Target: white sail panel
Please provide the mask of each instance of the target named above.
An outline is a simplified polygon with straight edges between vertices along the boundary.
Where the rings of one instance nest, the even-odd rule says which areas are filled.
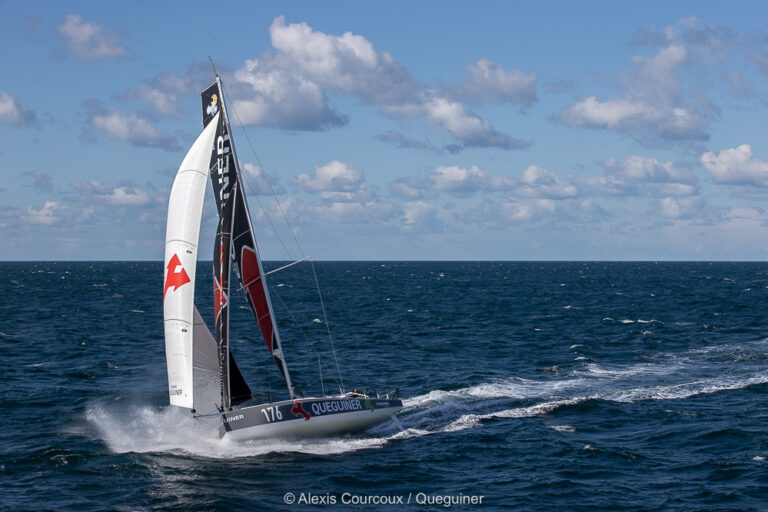
[[[170,404],[190,408],[194,408],[193,377],[193,353],[194,289],[198,242],[204,196],[217,123],[210,123],[199,136],[185,157],[176,175],[170,196],[167,221],[166,244],[164,264],[165,269],[164,292],[164,314],[165,340]]]

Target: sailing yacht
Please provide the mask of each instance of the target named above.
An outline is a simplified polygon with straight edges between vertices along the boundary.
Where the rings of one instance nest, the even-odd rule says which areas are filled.
[[[303,397],[292,380],[283,350],[264,271],[255,238],[232,136],[220,76],[202,94],[203,130],[187,153],[175,177],[169,201],[165,250],[164,311],[164,327],[170,404],[187,410],[197,418],[219,421],[219,436],[240,440],[274,437],[306,437],[357,432],[392,418],[403,407],[397,391],[383,396],[370,396],[365,393],[345,393],[343,387],[337,396]],[[229,300],[231,285],[243,292],[263,340],[285,383],[288,399],[251,406],[252,393],[237,365],[229,346]],[[209,179],[212,185],[218,214],[218,223],[213,250],[213,307],[214,329],[212,334],[194,303],[195,276],[200,228],[206,184]],[[230,278],[231,269],[236,277],[233,283]]]

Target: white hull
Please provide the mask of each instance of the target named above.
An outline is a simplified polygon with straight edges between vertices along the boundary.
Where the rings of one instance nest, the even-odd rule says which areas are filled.
[[[359,432],[375,425],[389,420],[401,410],[402,404],[401,400],[330,398],[309,398],[247,407],[224,414],[220,432],[222,437],[238,441],[272,438],[303,438],[336,435]],[[301,413],[295,406],[300,405]]]

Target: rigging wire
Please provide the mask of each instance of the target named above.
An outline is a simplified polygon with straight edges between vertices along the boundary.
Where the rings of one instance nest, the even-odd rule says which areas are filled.
[[[323,373],[321,359],[321,353],[317,349],[315,345],[298,322],[293,313],[288,307],[282,297],[277,290],[274,290],[274,293],[278,298],[285,309],[291,317],[295,325],[299,330],[303,336],[310,345],[318,357],[319,365],[320,369],[321,387],[322,385]],[[338,387],[339,383],[332,374],[331,378],[332,378]]]
[[[314,263],[311,259],[310,261],[313,275],[320,302],[324,320],[331,345],[333,355],[335,362],[342,394],[344,393],[343,379],[341,373],[335,346],[327,318],[327,315]],[[306,255],[295,233],[269,177],[265,170],[263,175],[277,204],[290,233],[302,257]],[[231,111],[234,115],[240,128],[243,133],[260,168],[264,170],[263,166],[260,159],[239,115],[228,95],[222,88],[222,94],[225,96]],[[280,240],[287,253],[287,248],[280,237],[262,205],[251,188],[251,190],[269,221],[270,225]],[[247,184],[250,190],[250,185]]]

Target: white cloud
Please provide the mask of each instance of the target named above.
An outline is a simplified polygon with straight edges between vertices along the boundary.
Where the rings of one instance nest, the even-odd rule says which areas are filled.
[[[113,190],[111,194],[100,197],[105,203],[116,206],[139,206],[146,205],[150,200],[149,196],[145,191],[137,189],[131,189],[124,187],[118,187]]]
[[[242,124],[254,124],[279,128],[303,130],[317,130],[346,124],[347,119],[334,111],[328,106],[325,93],[320,85],[304,77],[296,70],[291,68],[291,63],[283,59],[268,56],[261,59],[246,60],[245,66],[239,70],[234,75],[240,86],[235,88],[234,99],[234,107]]]
[[[390,188],[393,195],[399,198],[412,201],[418,199],[423,199],[425,195],[424,192],[428,185],[425,181],[416,177],[408,176],[400,177],[394,180]]]
[[[558,212],[557,206],[553,200],[549,199],[536,199],[525,201],[513,199],[502,203],[501,210],[504,219],[513,222],[530,222],[544,220],[556,216]]]
[[[648,136],[655,140],[660,138],[671,140],[685,139],[706,140],[708,136],[705,130],[707,125],[706,119],[698,113],[695,107],[689,104],[676,106],[664,105],[637,98],[610,99],[603,102],[592,96],[580,100],[563,111],[559,118],[565,125],[593,128],[602,128],[636,135],[643,142],[649,143]]]
[[[514,195],[520,197],[532,197],[554,199],[560,199],[573,198],[579,194],[579,190],[574,184],[562,180],[559,176],[544,168],[534,165],[530,165],[523,173],[520,182],[515,189]]]
[[[720,42],[716,35],[698,27],[698,23],[694,18],[680,21],[675,27],[667,27],[665,31],[646,35],[645,40],[661,45],[656,53],[646,56],[636,56],[632,58],[633,70],[621,76],[623,94],[619,97],[610,98],[602,101],[595,96],[584,97],[562,111],[558,118],[565,125],[609,130],[629,134],[645,145],[653,146],[681,141],[708,140],[709,120],[720,110],[710,103],[701,91],[685,90],[681,76],[684,69],[691,69],[706,58],[715,59],[717,53],[713,50]]]
[[[659,203],[659,212],[661,216],[673,219],[690,219],[699,216],[700,212],[705,205],[704,200],[697,195],[692,197],[674,198],[670,197],[662,198]]]
[[[98,203],[113,206],[145,206],[151,202],[151,197],[147,191],[131,185],[125,185],[117,187],[94,180],[85,182],[73,182],[72,185],[80,194],[80,200],[89,203]]]
[[[176,138],[159,130],[146,120],[133,113],[125,115],[116,111],[106,112],[96,112],[90,114],[89,123],[91,129],[111,139],[125,141],[139,147],[155,147],[176,152],[179,148]],[[85,137],[92,136],[88,132]]]
[[[470,76],[463,84],[453,91],[453,95],[470,102],[515,102],[529,105],[537,99],[536,91],[537,73],[527,74],[519,70],[509,71],[487,59],[481,59],[465,68]]]
[[[457,166],[440,166],[433,170],[428,177],[430,188],[438,191],[451,193],[455,195],[469,195],[479,192],[487,192],[509,190],[514,186],[514,180],[505,176],[495,175],[474,165],[468,169]]]
[[[696,182],[695,175],[688,169],[683,167],[677,166],[671,161],[663,162],[656,159],[633,155],[629,157],[624,161],[620,162],[612,158],[608,159],[605,165],[608,173],[619,178],[632,182],[667,183],[680,183],[691,184]]]
[[[678,183],[664,183],[659,186],[658,190],[659,196],[674,197],[686,197],[698,195],[699,191],[698,186],[694,184]]]
[[[293,183],[305,191],[310,192],[340,192],[344,193],[360,191],[363,181],[363,176],[361,172],[353,168],[348,164],[335,160],[323,166],[316,167],[314,176],[307,174],[300,174],[294,178]]]
[[[676,164],[670,161],[663,162],[653,158],[632,155],[622,162],[610,157],[604,164],[606,173],[602,176],[591,175],[578,178],[579,183],[586,189],[610,196],[628,196],[647,195],[658,198],[671,196],[676,197],[692,196],[699,193],[698,181],[694,173],[683,164]]]
[[[329,106],[327,95],[333,93],[348,96],[368,105],[378,106],[380,112],[386,115],[424,118],[435,127],[447,131],[466,146],[497,147],[504,149],[523,149],[531,144],[503,134],[458,102],[430,90],[420,83],[387,52],[378,50],[364,37],[348,32],[338,36],[316,31],[305,23],[286,24],[282,16],[275,19],[270,28],[271,40],[275,52],[267,52],[258,58],[247,60],[244,66],[234,73],[235,81],[231,88],[235,109],[243,123],[299,130],[318,130],[346,124],[348,119]],[[478,81],[484,80],[493,97],[526,97],[525,76],[503,70],[487,60],[472,66]],[[410,140],[403,147],[415,147]],[[401,137],[393,141],[399,144],[404,142]]]
[[[263,169],[259,166],[249,163],[244,163],[243,166],[245,173],[244,177],[248,188],[248,192],[257,195],[273,195],[272,188],[274,187],[276,193],[282,192],[282,189],[276,184],[275,180],[270,180]]]
[[[702,155],[700,160],[714,182],[720,184],[729,185],[763,187],[768,187],[768,162],[753,157],[751,146],[747,144],[742,144],[736,148],[723,150],[718,153],[712,152],[707,152]]]
[[[486,121],[469,111],[460,103],[438,96],[433,96],[422,104],[427,119],[437,126],[451,133],[454,137],[462,142],[467,146],[484,147],[498,147],[504,149],[524,149],[531,146],[529,142],[513,138],[497,131]]]
[[[61,24],[57,26],[58,33],[65,39],[67,50],[72,57],[81,60],[104,60],[120,57],[125,54],[125,49],[119,41],[118,32],[105,30],[101,25],[85,22],[81,15],[68,15]]]
[[[285,19],[281,16],[274,20],[270,32],[273,46],[295,67],[301,70],[305,76],[319,84],[359,97],[370,104],[397,103],[414,100],[418,83],[389,53],[376,51],[371,42],[361,36],[347,32],[338,37],[314,30],[305,23],[285,25]]]
[[[301,206],[301,210],[304,215],[304,223],[327,222],[333,222],[347,224],[363,224],[378,223],[387,224],[397,217],[397,208],[391,203],[374,200],[357,202],[351,201],[324,201],[318,204]]]
[[[22,217],[22,220],[30,224],[45,225],[52,225],[58,223],[61,219],[60,214],[62,210],[66,210],[67,206],[54,201],[46,201],[43,207],[39,209],[28,207],[26,216]]]
[[[405,204],[403,210],[403,222],[401,226],[401,230],[408,233],[421,232],[440,232],[443,228],[443,222],[438,218],[437,211],[437,207],[430,203],[422,201],[412,201]]]
[[[36,114],[28,108],[17,101],[14,96],[4,91],[0,90],[0,121],[5,121],[15,125],[33,125],[37,123]]]
[[[575,126],[598,127],[617,129],[629,119],[645,116],[654,111],[642,103],[626,99],[613,99],[602,102],[598,101],[594,95],[583,99],[565,109],[560,117],[561,121],[569,125]],[[655,114],[651,117],[658,118]]]

